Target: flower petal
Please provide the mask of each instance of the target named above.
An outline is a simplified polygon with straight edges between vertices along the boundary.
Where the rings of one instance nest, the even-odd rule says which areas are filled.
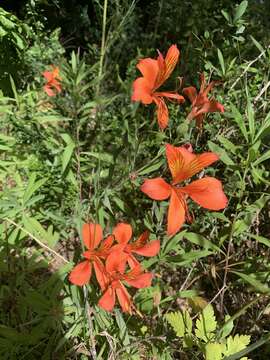
[[[115,292],[113,288],[111,287],[109,287],[105,292],[103,295],[100,299],[98,303],[99,306],[105,310],[111,312],[113,309],[115,305]]]
[[[184,147],[176,147],[169,144],[166,144],[166,155],[168,164],[173,180],[173,184],[177,183],[188,178],[187,174],[189,163],[196,158],[196,155],[191,152]]]
[[[95,261],[93,262],[96,278],[99,284],[102,291],[104,291],[107,286],[108,282],[109,281],[107,275],[106,277],[106,272],[104,266],[101,262],[102,261]]]
[[[148,257],[156,256],[158,253],[160,249],[160,241],[158,240],[153,240],[141,247],[140,248],[132,249],[132,252],[137,254],[140,255]]]
[[[189,178],[201,171],[203,169],[207,167],[218,160],[219,160],[219,158],[217,154],[212,152],[206,152],[198,155],[191,161],[187,170],[187,177]]]
[[[204,178],[194,181],[190,184],[181,189],[182,190],[191,197],[191,199],[197,203],[201,206],[205,208],[213,210],[217,210],[224,209],[227,205],[228,201],[226,196],[223,191],[222,187],[222,183],[218,180],[212,177],[204,177]]]
[[[215,100],[207,100],[209,101],[205,102],[203,106],[197,111],[197,115],[196,116],[207,113],[212,112],[224,112],[224,106]]]
[[[119,253],[119,251],[114,251],[110,253],[110,254],[107,258],[105,266],[107,272],[118,272],[122,274],[125,272],[126,262],[127,262],[128,254],[126,254],[122,252]]]
[[[88,261],[83,261],[74,267],[69,276],[69,281],[74,284],[80,286],[82,286],[88,283],[90,280],[92,272],[92,264]]]
[[[157,117],[159,126],[162,130],[166,128],[168,125],[169,115],[167,106],[163,98],[162,97],[154,96],[153,99],[157,107]]]
[[[112,235],[108,235],[106,239],[103,240],[99,248],[98,253],[99,251],[99,256],[103,257],[107,257],[108,254],[112,247],[112,245],[114,241],[114,236]]]
[[[132,226],[126,223],[118,223],[114,229],[113,230],[113,234],[116,240],[119,244],[127,244],[130,239],[131,239],[132,235]]]
[[[165,61],[161,53],[159,53],[158,60],[157,60],[159,68],[159,73],[156,81],[155,88],[156,89],[162,85],[169,77],[173,71],[178,61],[180,53],[176,45],[172,45],[168,50],[165,59]]]
[[[133,91],[132,98],[131,96],[132,101],[140,101],[144,104],[151,104],[153,101],[152,93],[152,89],[146,79],[142,77],[138,78],[133,82]]]
[[[192,103],[193,103],[197,96],[197,89],[195,87],[191,86],[189,87],[187,87],[183,89],[183,93],[187,98],[188,96],[189,101]]]
[[[203,169],[219,159],[218,155],[211,152],[207,152],[202,154],[196,155],[191,152],[187,150],[185,146],[179,147],[175,147],[169,144],[166,144],[166,154],[168,163],[172,176],[173,180],[172,185],[176,184],[191,177],[199,172]]]
[[[152,179],[149,179],[145,180],[141,187],[141,191],[145,193],[147,195],[152,199],[157,200],[163,200],[167,199],[170,195],[171,191],[171,186],[165,181],[161,178],[156,178]]]
[[[170,76],[174,69],[178,61],[180,55],[180,51],[178,49],[176,45],[172,45],[168,50],[165,58],[166,72],[164,76],[166,80],[169,76]]]
[[[203,93],[204,93],[206,84],[205,76],[204,73],[201,73],[200,76],[200,91],[198,92]]]
[[[173,235],[177,233],[179,231],[185,220],[185,199],[180,197],[176,192],[173,188],[171,195],[168,213],[168,218],[167,231],[168,235]]]
[[[61,77],[59,75],[59,67],[55,66],[52,66],[52,75],[54,79],[61,79]]]
[[[55,79],[52,83],[51,81],[51,86],[55,88],[59,94],[61,91],[61,87],[60,83],[56,80]]]
[[[141,59],[137,65],[137,67],[140,71],[145,79],[146,79],[149,86],[151,90],[154,88],[159,69],[157,60],[156,60],[149,58],[144,58],[146,59]]]
[[[132,311],[132,301],[130,296],[128,292],[124,286],[120,283],[121,284],[120,286],[116,288],[116,293],[118,300],[123,312],[127,312],[131,313]]]
[[[143,273],[137,276],[136,278],[132,279],[127,279],[125,280],[129,285],[134,287],[137,288],[143,288],[151,286],[151,282],[153,277],[153,274],[149,273]]]
[[[49,85],[44,85],[43,87],[44,91],[48,94],[47,95],[51,97],[56,95],[56,94],[51,88]]]
[[[182,103],[186,101],[185,100],[184,97],[178,94],[179,93],[165,92],[155,92],[154,95],[160,97],[165,97],[169,99],[173,99],[177,101],[178,103]]]
[[[140,266],[140,264],[138,260],[131,254],[129,254],[128,258],[127,262],[128,260],[128,264],[131,270],[132,269],[133,269],[139,266]]]
[[[82,234],[83,241],[86,247],[91,250],[95,249],[99,244],[102,239],[103,235],[103,231],[101,226],[99,224],[95,223],[88,223],[84,224],[83,223]]]
[[[53,73],[50,71],[44,71],[42,74],[43,76],[48,82],[52,80],[53,78]]]

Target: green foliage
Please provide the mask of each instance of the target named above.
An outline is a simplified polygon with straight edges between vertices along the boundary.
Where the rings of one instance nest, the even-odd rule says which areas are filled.
[[[174,0],[128,1],[108,1],[107,17],[103,19],[104,1],[30,1],[16,3],[14,11],[0,9],[0,165],[0,359],[94,359],[92,348],[97,352],[96,359],[205,359],[210,360],[269,359],[268,332],[269,300],[269,202],[270,126],[269,81],[270,66],[268,2],[249,1],[201,0],[195,2]],[[141,316],[130,316],[117,310],[110,314],[95,306],[99,295],[95,281],[84,290],[69,284],[68,274],[73,265],[81,261],[80,230],[84,221],[98,221],[108,234],[119,221],[131,222],[136,236],[146,229],[151,230],[151,239],[161,239],[161,249],[158,256],[144,260],[143,265],[155,274],[152,287],[131,294]],[[189,208],[194,222],[185,224],[178,234],[169,238],[165,232],[167,201],[157,202],[148,199],[140,192],[140,186],[146,178],[169,177],[163,144],[169,143],[179,146],[190,142],[195,152],[215,151],[221,159],[215,165],[204,170],[206,176],[214,176],[222,181],[229,203],[225,211],[206,211],[189,202]],[[203,131],[199,133],[186,118],[191,106],[187,100],[182,106],[169,103],[170,125],[163,133],[157,129],[154,106],[130,102],[132,83],[139,74],[136,68],[137,60],[146,57],[155,57],[158,48],[163,54],[173,42],[181,49],[181,60],[175,73],[183,79],[180,88],[191,85],[199,88],[198,73],[205,72],[208,81],[217,80],[220,84],[213,89],[213,97],[225,106],[225,114],[207,114]],[[48,97],[43,90],[44,80],[42,74],[52,63],[60,68],[62,92],[54,97]],[[178,89],[179,82],[172,80],[167,88]],[[105,41],[101,50],[102,36]]]
[[[230,325],[227,332],[220,333],[218,330],[218,326],[212,305],[208,304],[200,313],[194,325],[188,311],[171,313],[166,314],[166,319],[172,327],[176,335],[181,339],[183,347],[194,351],[193,349],[197,347],[198,354],[200,353],[204,355],[204,359],[209,360],[223,360],[227,359],[227,356],[236,354],[247,347],[250,342],[250,336],[246,335],[240,335],[228,336],[233,329]],[[247,357],[241,357],[241,360],[248,360]],[[195,325],[194,333],[193,330],[193,326]]]

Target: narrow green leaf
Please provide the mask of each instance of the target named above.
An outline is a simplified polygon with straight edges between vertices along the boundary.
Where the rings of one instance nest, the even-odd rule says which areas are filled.
[[[160,160],[160,161],[154,164],[147,166],[142,170],[138,173],[141,176],[146,175],[157,170],[164,164],[164,160]]]
[[[221,161],[227,165],[232,165],[236,164],[234,162],[229,156],[225,150],[216,144],[211,141],[208,141],[208,145],[211,151],[212,151],[218,154],[219,156]]]
[[[247,95],[248,99],[247,104],[247,112],[249,127],[249,132],[251,136],[251,139],[252,143],[256,141],[254,141],[255,133],[255,123],[254,114],[254,110],[249,97],[248,91],[247,90]]]
[[[237,124],[245,139],[248,144],[249,141],[248,134],[244,119],[243,117],[237,108],[232,104],[230,104],[231,112],[232,110],[233,119]]]
[[[203,236],[199,234],[190,232],[186,232],[184,235],[184,239],[185,237],[186,239],[194,244],[204,247],[205,249],[209,249],[216,250],[217,252],[221,251],[218,246],[217,246]]]
[[[62,174],[64,173],[72,157],[75,146],[76,145],[72,142],[65,147],[62,157]]]
[[[253,287],[259,292],[261,293],[270,294],[270,288],[266,285],[257,280],[253,274],[249,274],[249,275],[235,271],[233,271],[231,272],[237,275],[241,278],[247,283],[248,283]]]
[[[257,47],[261,54],[263,54],[264,59],[266,57],[265,50],[261,44],[251,35],[249,35],[252,41],[256,47]]]
[[[256,166],[265,161],[269,159],[270,157],[270,150],[267,151],[255,161],[253,163],[254,166]]]
[[[254,139],[254,143],[269,134],[270,130],[270,111],[266,116],[264,121],[263,123],[259,129]]]
[[[236,7],[234,15],[234,19],[233,20],[235,24],[242,16],[245,12],[247,8],[248,4],[248,2],[249,1],[245,0],[243,1]]]
[[[32,173],[29,179],[27,187],[24,193],[23,200],[24,205],[29,199],[30,199],[34,192],[38,190],[47,180],[46,178],[36,181],[36,174],[34,173]]]
[[[250,237],[254,239],[260,243],[264,244],[265,246],[270,247],[270,239],[268,239],[262,236],[251,234],[249,234],[249,238]]]
[[[221,10],[221,12],[225,19],[230,23],[232,22],[231,16],[224,10]]]
[[[223,55],[221,51],[219,50],[221,49],[217,49],[217,52],[220,65],[222,70],[222,74],[225,75],[225,65]]]
[[[71,56],[71,60],[72,70],[75,75],[77,72],[77,62],[76,55],[74,51],[73,50]]]

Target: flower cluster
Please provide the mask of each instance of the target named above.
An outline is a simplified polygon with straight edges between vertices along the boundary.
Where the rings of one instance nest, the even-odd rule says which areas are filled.
[[[123,311],[131,314],[135,308],[132,299],[124,284],[138,288],[150,287],[153,274],[144,271],[140,263],[135,255],[140,255],[150,257],[155,256],[159,252],[160,246],[159,240],[148,241],[150,233],[146,230],[136,241],[129,243],[132,236],[132,229],[130,225],[125,223],[120,223],[114,228],[112,233],[103,239],[103,231],[100,225],[95,223],[83,224],[82,232],[82,236],[84,244],[87,250],[83,254],[85,260],[74,267],[70,274],[69,278],[70,282],[78,286],[82,286],[90,282],[92,275],[92,271],[94,268],[96,279],[100,287],[103,294],[99,301],[99,306],[108,311],[112,311],[115,305],[116,296]]]
[[[212,152],[207,152],[200,154],[194,154],[191,145],[178,147],[166,143],[166,153],[167,161],[172,178],[172,182],[169,184],[161,177],[145,180],[141,187],[141,191],[154,200],[165,200],[170,198],[168,213],[167,230],[167,235],[174,235],[180,230],[185,220],[192,221],[192,217],[189,212],[186,199],[190,198],[198,204],[206,209],[217,210],[224,209],[227,204],[227,199],[223,191],[221,182],[215,178],[211,177],[204,177],[194,181],[185,185],[181,184],[200,172],[206,167],[218,160],[218,155]],[[140,101],[144,104],[149,104],[153,102],[157,105],[157,115],[159,127],[162,129],[167,128],[169,116],[167,107],[164,98],[173,99],[180,103],[184,101],[184,97],[176,93],[160,92],[156,91],[169,77],[173,71],[179,58],[180,53],[175,44],[169,48],[165,60],[160,52],[157,60],[149,58],[140,60],[137,66],[143,76],[135,80],[133,84],[133,90],[132,101]],[[190,120],[195,119],[199,129],[202,130],[203,122],[206,113],[213,112],[224,112],[224,107],[220,103],[213,99],[209,99],[208,95],[211,89],[218,83],[213,81],[206,85],[205,76],[201,73],[201,86],[199,92],[192,86],[183,89],[183,93],[191,102],[192,108],[187,118]]]
[[[166,143],[166,155],[168,164],[172,177],[172,181],[170,185],[163,178],[158,178],[146,180],[141,187],[141,190],[151,198],[155,200],[164,200],[170,197],[170,201],[168,213],[168,220],[167,231],[168,235],[173,235],[178,232],[186,219],[190,221],[192,220],[187,207],[187,198],[189,197],[202,207],[213,210],[219,210],[225,208],[227,204],[227,199],[223,191],[221,182],[215,178],[206,176],[200,179],[194,181],[184,186],[180,186],[180,183],[190,178],[198,173],[206,167],[218,160],[218,156],[214,153],[208,152],[199,155],[193,154],[192,149],[188,149],[184,146],[176,147]]]
[[[176,45],[172,45],[169,49],[165,58],[165,60],[160,52],[157,59],[146,58],[139,61],[137,67],[143,76],[136,79],[133,84],[133,88],[132,101],[140,101],[144,104],[151,104],[153,101],[157,107],[157,116],[159,127],[164,130],[168,125],[169,115],[167,106],[164,100],[165,97],[169,100],[175,100],[179,103],[183,103],[185,101],[184,97],[175,92],[158,92],[156,91],[169,77],[173,71],[179,59],[180,53]],[[195,87],[191,86],[183,89],[183,93],[190,101],[192,105],[192,109],[188,117],[189,120],[195,119],[197,126],[201,128],[205,114],[209,112],[224,112],[224,107],[214,99],[208,99],[208,94],[217,83],[213,81],[206,85],[204,74],[201,74],[201,86],[198,94]]]
[[[137,240],[129,243],[132,236],[132,229],[130,225],[125,223],[119,223],[107,237],[103,239],[103,231],[100,225],[95,223],[88,223],[83,225],[82,234],[83,241],[87,250],[83,252],[84,261],[75,266],[69,276],[70,282],[81,287],[91,281],[93,269],[102,294],[98,305],[108,311],[112,311],[117,298],[123,312],[133,313],[135,309],[131,296],[125,286],[131,286],[137,288],[144,288],[151,285],[152,274],[143,270],[142,266],[138,260],[137,255],[150,257],[158,254],[160,247],[160,240],[149,241],[149,234],[148,230],[141,234]],[[188,202],[189,198],[205,209],[220,210],[226,207],[228,201],[223,191],[221,182],[214,177],[204,176],[190,182],[191,178],[218,160],[218,155],[212,152],[205,152],[201,154],[194,154],[191,143],[178,147],[166,143],[166,157],[172,179],[169,183],[160,177],[144,180],[140,190],[153,200],[164,200],[169,199],[167,222],[167,234],[172,237],[179,231],[186,220],[190,222],[194,219],[188,208]],[[132,100],[141,102],[146,105],[153,103],[157,106],[157,116],[159,127],[163,130],[168,126],[169,114],[165,100],[174,101],[180,104],[184,102],[185,98],[177,92],[160,91],[160,88],[171,75],[179,59],[180,53],[176,45],[172,45],[164,58],[160,52],[157,59],[146,58],[140,60],[137,66],[142,75],[133,82],[133,89]],[[186,119],[195,119],[197,127],[202,131],[205,114],[212,112],[224,112],[224,106],[212,98],[208,98],[210,91],[218,82],[206,83],[204,74],[201,74],[201,84],[199,92],[194,86],[183,88],[183,94],[191,101],[191,110]],[[43,75],[47,82],[44,89],[48,96],[54,96],[62,91],[58,67],[52,66],[52,71],[45,71]]]
[[[56,94],[61,92],[61,83],[60,85],[61,78],[59,74],[59,68],[52,65],[51,66],[52,70],[43,72],[43,77],[45,78],[46,82],[46,83],[43,88],[47,95],[51,97],[56,95]]]

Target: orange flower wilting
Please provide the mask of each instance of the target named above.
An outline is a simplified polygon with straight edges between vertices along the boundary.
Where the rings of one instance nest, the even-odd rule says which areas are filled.
[[[188,97],[192,105],[192,109],[188,116],[188,120],[196,119],[196,125],[200,128],[202,128],[204,118],[206,113],[213,112],[224,112],[224,106],[215,100],[213,99],[208,99],[208,94],[211,90],[217,83],[215,80],[206,85],[205,77],[202,72],[200,79],[201,84],[200,89],[198,93],[196,88],[192,86],[183,89],[183,94]]]
[[[117,251],[113,251],[108,257],[106,261],[105,268],[106,272],[105,275],[105,283],[106,288],[103,295],[100,299],[98,305],[107,311],[112,311],[115,305],[116,295],[123,312],[128,312],[131,314],[135,308],[132,300],[128,292],[123,283],[124,282],[133,287],[138,288],[143,288],[151,286],[152,274],[150,273],[144,273],[140,265],[136,266],[127,273],[125,271],[127,258],[127,254],[122,253]]]
[[[143,76],[136,79],[133,84],[133,88],[132,101],[140,101],[144,104],[150,104],[154,102],[157,107],[157,115],[159,127],[164,130],[167,127],[169,118],[168,109],[164,99],[175,100],[180,103],[185,102],[184,97],[175,92],[158,92],[157,90],[169,77],[173,71],[178,61],[179,55],[179,51],[176,45],[172,45],[169,49],[164,59],[160,51],[157,59],[147,58],[140,60],[137,66]]]
[[[155,240],[148,242],[149,234],[146,230],[135,242],[128,244],[132,236],[132,229],[129,224],[121,223],[117,224],[113,230],[113,234],[108,236],[103,241],[103,231],[99,224],[90,223],[83,225],[82,234],[84,244],[88,250],[83,253],[85,260],[74,267],[69,276],[70,282],[76,285],[81,286],[86,284],[90,281],[92,273],[92,268],[94,268],[97,281],[103,294],[98,304],[107,311],[111,311],[114,307],[116,294],[123,311],[131,312],[135,307],[123,283],[124,282],[133,287],[140,288],[150,286],[152,277],[151,273],[144,273],[142,268],[139,262],[134,255],[135,254],[146,256],[155,256],[159,252],[160,246],[159,240]],[[126,272],[126,267],[128,263],[130,270]]]
[[[198,155],[194,154],[191,149],[186,148],[185,146],[177,147],[167,144],[166,149],[167,162],[172,176],[172,181],[170,185],[162,178],[149,179],[145,181],[140,189],[151,198],[155,200],[164,200],[170,198],[168,217],[167,231],[168,235],[173,235],[179,231],[186,219],[190,221],[192,220],[188,210],[187,199],[189,197],[202,207],[213,210],[219,210],[225,208],[227,204],[227,198],[223,191],[221,182],[215,178],[211,177],[205,177],[194,181],[184,186],[179,186],[180,183],[190,178],[214,162],[218,160],[218,156],[214,153],[208,152]]]
[[[52,65],[51,64],[52,71],[47,71],[43,72],[43,75],[47,82],[44,86],[43,88],[45,92],[46,92],[48,96],[55,96],[56,94],[61,92],[61,85],[59,81],[61,80],[61,78],[59,74],[59,68]]]

